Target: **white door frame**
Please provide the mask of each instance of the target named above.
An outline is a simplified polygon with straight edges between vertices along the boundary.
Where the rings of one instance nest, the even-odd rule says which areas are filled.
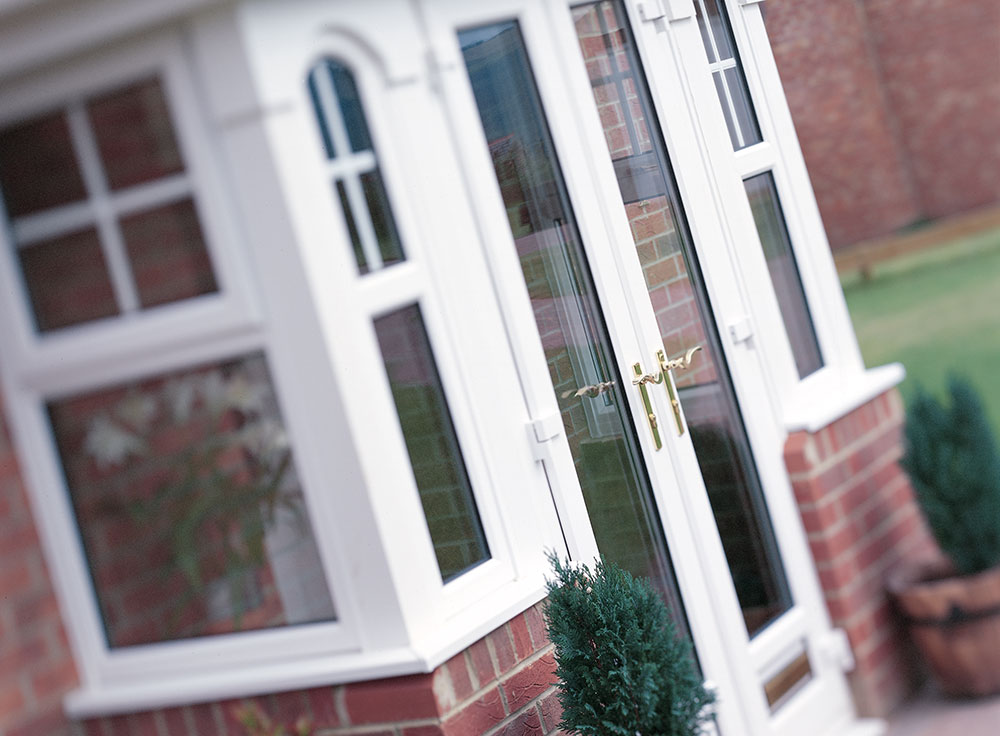
[[[657,70],[648,80],[678,183],[743,416],[755,418],[747,427],[795,605],[750,642],[689,435],[678,438],[669,430],[671,413],[662,390],[651,391],[666,445],[661,453],[653,447],[637,392],[631,391],[630,407],[651,479],[694,638],[705,673],[720,689],[720,723],[724,733],[785,734],[816,732],[817,725],[844,724],[853,714],[841,671],[811,655],[813,680],[772,718],[764,697],[762,680],[794,656],[801,641],[812,651],[829,630],[829,622],[782,460],[783,435],[767,391],[763,363],[751,346],[726,341],[728,323],[747,316],[747,288],[734,269],[724,204],[718,199],[698,128],[702,117],[717,104],[713,89],[691,84],[684,70],[705,58],[694,17],[675,23],[642,21],[633,3],[627,8],[645,68]],[[652,373],[660,339],[628,226],[566,2],[562,0],[503,0],[471,6],[458,0],[436,0],[421,7],[456,146],[467,171],[469,189],[532,417],[538,424],[559,415],[519,265],[456,36],[457,29],[517,18],[616,353],[619,375],[628,378],[634,361]],[[560,511],[564,527],[579,541],[570,551],[583,558],[597,553],[592,536],[576,530],[590,528],[565,437],[551,441],[550,478],[569,502]],[[716,124],[712,133],[725,135],[724,125]]]

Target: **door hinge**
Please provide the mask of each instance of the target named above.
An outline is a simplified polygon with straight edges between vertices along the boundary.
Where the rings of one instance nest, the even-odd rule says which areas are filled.
[[[735,345],[747,341],[754,335],[753,325],[749,317],[745,315],[730,323],[728,327],[731,339]]]
[[[846,630],[839,628],[835,628],[818,637],[816,649],[818,654],[829,664],[838,667],[844,672],[851,672],[855,666],[855,659]]]
[[[671,21],[675,21],[695,16],[693,0],[641,0],[638,4],[638,9],[641,17],[646,21],[653,21],[665,17]]]

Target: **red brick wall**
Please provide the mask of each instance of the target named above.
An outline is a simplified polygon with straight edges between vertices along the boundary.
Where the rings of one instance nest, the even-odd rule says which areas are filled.
[[[77,677],[56,601],[3,417],[3,402],[0,396],[0,736],[62,736],[69,733],[69,726],[62,715],[61,696],[77,684]]]
[[[84,725],[86,736],[243,736],[247,733],[236,720],[235,710],[254,703],[275,722],[289,729],[303,715],[311,721],[316,735],[359,736],[478,736],[492,730],[496,736],[543,736],[556,733],[561,712],[554,688],[554,659],[545,632],[540,603],[506,623],[430,673],[228,701],[88,720]]]
[[[921,215],[904,155],[868,39],[863,13],[853,0],[768,0],[766,4],[766,25],[802,150],[831,245],[837,247],[890,231],[917,219]]]
[[[883,588],[887,572],[903,561],[938,554],[914,501],[909,481],[898,465],[903,408],[897,391],[890,391],[813,434],[798,431],[787,438],[785,459],[834,625],[847,631],[857,665],[849,677],[857,704],[862,714],[880,716],[889,713],[912,689],[919,671],[910,658],[910,649]]]
[[[899,126],[900,138],[909,160],[919,205],[925,217],[938,217],[1000,201],[1000,13],[1000,4],[995,0],[866,0],[863,4],[873,42],[884,77],[887,96]]]
[[[882,235],[918,219],[941,217],[1000,201],[1000,53],[1000,4],[990,0],[771,0],[765,7],[768,32],[830,242],[835,247]]]

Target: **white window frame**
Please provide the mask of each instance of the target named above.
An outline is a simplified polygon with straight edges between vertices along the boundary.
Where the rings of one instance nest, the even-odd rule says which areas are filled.
[[[722,0],[763,141],[734,152],[700,33],[696,44],[678,50],[690,81],[689,92],[700,110],[704,154],[712,161],[720,213],[726,229],[731,257],[738,265],[748,322],[731,325],[732,340],[757,346],[769,397],[776,417],[785,432],[818,429],[899,383],[904,375],[898,364],[866,370],[856,339],[764,25],[760,1]],[[743,182],[749,177],[766,172],[772,173],[824,365],[804,378],[800,378],[774,292],[762,286],[771,282]],[[671,23],[697,23],[693,13]]]
[[[565,548],[550,490],[512,359],[502,341],[503,323],[479,248],[468,248],[479,236],[448,135],[448,122],[434,100],[432,74],[424,72],[419,23],[405,0],[397,0],[394,28],[385,33],[383,9],[314,3],[229,6],[192,18],[185,27],[122,41],[0,87],[5,122],[46,113],[75,97],[100,93],[159,72],[197,202],[220,293],[36,335],[21,288],[7,233],[0,233],[0,339],[16,347],[0,357],[0,377],[12,431],[82,682],[65,700],[69,714],[80,717],[383,677],[431,670],[544,596],[545,550]],[[263,350],[295,454],[296,468],[338,619],[334,621],[109,650],[44,405],[48,400]],[[374,317],[419,302],[493,559],[442,584],[372,322]],[[327,56],[340,60],[354,73],[406,261],[360,276],[330,176],[305,79],[313,64]],[[483,407],[483,390],[489,390],[497,404]]]
[[[70,711],[82,714],[246,692],[247,681],[276,686],[290,679],[315,677],[316,658],[358,648],[357,615],[343,599],[350,597],[335,545],[316,532],[315,537],[337,613],[335,621],[120,648],[109,647],[45,406],[48,401],[184,368],[263,352],[294,447],[306,505],[315,530],[325,515],[316,513],[315,473],[300,456],[298,439],[308,430],[287,405],[292,377],[277,362],[245,260],[237,250],[242,234],[222,185],[217,154],[211,148],[198,90],[179,34],[169,33],[89,56],[0,89],[1,126],[66,107],[70,102],[155,76],[161,81],[220,292],[49,332],[36,333],[7,229],[0,232],[0,283],[3,293],[0,339],[8,346],[2,361],[3,390],[12,430],[83,686],[66,701]]]

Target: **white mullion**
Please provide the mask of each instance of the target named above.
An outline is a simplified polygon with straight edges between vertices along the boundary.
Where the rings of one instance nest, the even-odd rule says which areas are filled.
[[[353,218],[369,270],[378,270],[384,266],[378,246],[378,242],[364,196],[360,180],[360,171],[345,171],[345,175],[337,178],[343,181],[351,213],[344,213]],[[347,131],[337,99],[332,72],[327,65],[323,65],[316,77],[316,87],[325,126],[331,135],[335,154],[339,152],[346,160],[352,157]],[[373,163],[375,152],[371,152]],[[342,157],[335,155],[334,161]]]
[[[96,140],[88,120],[83,102],[78,100],[69,107],[68,116],[71,134],[86,188],[95,212],[100,243],[108,269],[111,282],[119,310],[123,315],[138,311],[140,304],[125,246],[110,199]]]

